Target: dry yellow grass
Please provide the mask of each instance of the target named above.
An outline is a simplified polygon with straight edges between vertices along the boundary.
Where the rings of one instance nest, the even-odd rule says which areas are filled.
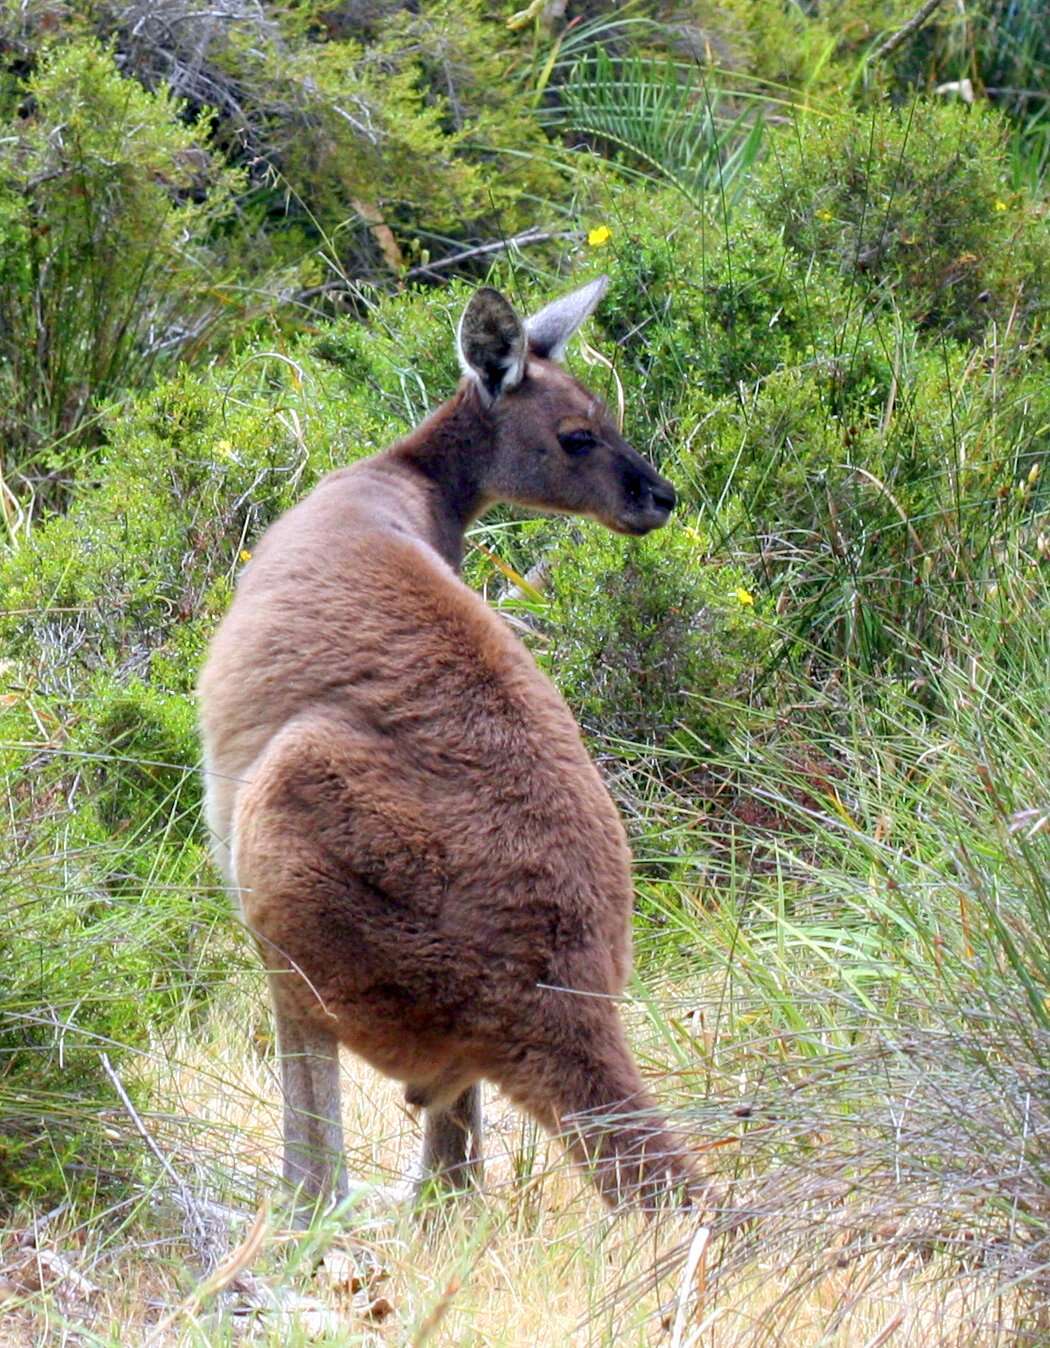
[[[37,1246],[57,1252],[99,1289],[89,1296],[16,1260],[18,1227],[11,1228],[0,1263],[0,1345],[93,1344],[178,1348],[245,1341],[269,1345],[339,1344],[514,1348],[559,1344],[580,1348],[664,1344],[679,1348],[737,1348],[766,1343],[861,1348],[884,1344],[945,1348],[1021,1342],[1010,1299],[978,1280],[961,1281],[931,1257],[873,1254],[845,1261],[833,1237],[804,1271],[781,1255],[763,1256],[760,1230],[747,1233],[753,1254],[718,1281],[723,1242],[712,1240],[693,1270],[666,1255],[705,1243],[684,1221],[647,1229],[636,1217],[609,1220],[553,1146],[493,1096],[489,1108],[486,1193],[423,1224],[402,1206],[364,1198],[353,1216],[356,1240],[383,1274],[355,1294],[346,1282],[348,1239],[323,1219],[306,1242],[270,1220],[250,1270],[264,1288],[299,1299],[297,1309],[236,1316],[239,1295],[195,1297],[201,1278],[179,1213],[162,1185],[122,1231],[116,1214],[81,1227],[67,1211],[44,1230]],[[207,1037],[156,1066],[157,1109],[196,1122],[171,1130],[153,1115],[149,1121],[181,1179],[203,1199],[209,1156],[217,1173],[241,1180],[237,1201],[250,1219],[279,1166],[278,1094],[272,1055],[252,1044],[244,1015],[226,1014]],[[386,1184],[410,1175],[418,1147],[418,1127],[393,1086],[347,1056],[344,1122],[352,1171],[364,1181]],[[234,1247],[250,1222],[230,1229]]]

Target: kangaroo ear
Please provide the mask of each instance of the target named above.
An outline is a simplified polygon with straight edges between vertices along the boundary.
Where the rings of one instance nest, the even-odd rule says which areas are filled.
[[[505,297],[493,288],[484,287],[475,292],[464,309],[457,332],[457,348],[461,366],[465,374],[475,381],[485,397],[494,400],[517,385],[523,376],[526,352],[525,326]]]
[[[596,307],[608,287],[609,277],[604,275],[573,292],[554,301],[526,320],[525,326],[530,350],[538,356],[557,361],[561,360],[568,342],[575,332]]]

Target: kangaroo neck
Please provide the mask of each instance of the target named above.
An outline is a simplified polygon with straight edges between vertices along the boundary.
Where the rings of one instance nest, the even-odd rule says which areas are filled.
[[[469,388],[461,387],[454,397],[440,407],[417,428],[383,455],[389,464],[422,479],[425,486],[427,520],[422,531],[425,539],[455,571],[459,571],[463,559],[465,529],[490,504],[482,485],[480,468],[495,434],[492,418]]]

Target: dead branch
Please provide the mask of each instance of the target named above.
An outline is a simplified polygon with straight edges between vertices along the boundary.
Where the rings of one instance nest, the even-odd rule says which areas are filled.
[[[100,1056],[101,1063],[135,1128],[173,1186],[175,1201],[183,1214],[187,1239],[207,1274],[219,1267],[228,1255],[228,1231],[225,1222],[209,1221],[189,1188],[157,1146],[127,1093],[107,1054],[103,1052]]]
[[[919,29],[940,5],[944,0],[925,0],[925,2],[912,18],[880,45],[870,58],[870,62],[876,62],[888,56]]]

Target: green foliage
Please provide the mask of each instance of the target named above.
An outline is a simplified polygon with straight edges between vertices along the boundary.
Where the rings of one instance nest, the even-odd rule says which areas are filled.
[[[629,543],[595,527],[579,538],[568,538],[550,559],[550,644],[541,648],[541,657],[585,728],[596,736],[653,745],[683,730],[708,745],[721,746],[746,719],[750,692],[770,655],[770,629],[758,612],[743,570],[714,561],[708,542],[695,530],[681,525]]]
[[[468,4],[436,4],[417,15],[402,11],[392,14],[367,48],[350,38],[336,41],[305,40],[292,29],[283,40],[262,41],[249,29],[231,32],[214,59],[224,83],[240,88],[236,114],[226,117],[229,134],[246,133],[254,151],[281,174],[279,196],[290,191],[304,219],[311,218],[339,265],[358,269],[379,241],[368,229],[382,222],[404,244],[458,232],[466,222],[514,207],[527,170],[512,166],[507,182],[489,160],[471,152],[467,140],[487,141],[498,159],[503,146],[518,153],[538,146],[538,129],[519,115],[495,75],[494,20],[476,0]],[[538,167],[534,186],[548,175]],[[397,265],[392,249],[385,261]]]
[[[165,830],[167,843],[199,834],[201,799],[196,763],[198,748],[193,702],[133,678],[125,685],[101,678],[87,701],[88,713],[75,736],[87,762],[97,765],[90,772],[93,806],[105,835],[118,836],[132,828],[135,837],[144,841],[148,833]]]
[[[290,6],[235,5],[225,12],[201,12],[181,0],[142,11],[101,0],[85,9],[63,14],[0,14],[0,36],[31,65],[44,41],[63,43],[93,32],[118,52],[122,70],[148,89],[174,88],[192,114],[208,119],[229,160],[247,171],[232,250],[242,271],[257,274],[260,264],[314,272],[311,282],[348,276],[391,279],[405,263],[446,252],[450,240],[531,223],[534,201],[564,192],[564,176],[543,156],[544,135],[508,66],[513,59],[502,18],[479,0],[434,0],[422,6],[335,7],[321,0]]]
[[[6,788],[5,809],[12,824],[5,860],[0,926],[4,957],[0,1035],[0,1203],[15,1195],[107,1191],[115,1180],[123,1183],[135,1163],[123,1112],[102,1063],[102,1053],[120,1070],[140,1105],[149,1097],[139,1065],[159,1034],[172,1031],[201,1001],[232,959],[227,899],[209,890],[192,763],[196,755],[188,702],[140,685],[122,689],[101,678],[73,714],[57,699],[16,684],[17,691],[5,696],[0,757]],[[165,767],[130,756],[166,754]]]
[[[102,667],[140,668],[149,652],[171,640],[183,625],[205,615],[212,587],[235,572],[241,534],[291,497],[282,491],[294,453],[290,438],[261,414],[242,414],[226,426],[219,412],[217,395],[182,376],[147,398],[138,417],[123,419],[102,466],[103,488],[79,495],[71,508],[11,557],[6,572],[6,591],[14,607],[31,615],[28,622],[6,621],[11,654],[32,660],[44,682],[74,662],[86,671]]]
[[[907,99],[915,88],[942,88],[946,96],[957,97],[963,94],[985,100],[1009,115],[1011,126],[1010,166],[1018,178],[1036,186],[1045,180],[1050,124],[1045,101],[1050,66],[1050,33],[1042,0],[987,0],[965,13],[943,5],[933,12],[920,32],[891,56],[889,72],[879,72],[897,100]],[[834,9],[852,11],[845,19],[853,33],[872,8],[864,4],[859,10],[855,0],[840,0]],[[895,4],[883,7],[884,28],[888,31],[910,17],[908,7]]]
[[[414,292],[383,300],[379,294],[370,293],[366,323],[338,323],[327,328],[320,339],[301,348],[316,360],[341,372],[340,397],[345,399],[344,416],[353,407],[346,433],[352,445],[356,436],[363,451],[371,452],[410,430],[431,409],[450,395],[461,377],[455,350],[455,328],[472,287],[454,284],[439,291]]]
[[[897,310],[927,332],[978,341],[988,326],[1036,322],[1047,308],[1050,249],[1042,208],[1012,192],[1004,170],[1006,127],[1002,119],[984,109],[915,100],[900,110],[875,110],[861,124],[843,117],[805,119],[776,139],[760,177],[755,197],[766,220],[802,258],[823,263],[832,258],[848,283],[852,304],[872,309]]]
[[[785,620],[810,650],[847,655],[869,671],[913,671],[925,651],[943,648],[948,628],[964,628],[1023,531],[1028,541],[1022,566],[1039,563],[1033,545],[1047,514],[1040,473],[1050,451],[1050,409],[1044,380],[1024,372],[1024,357],[1006,350],[975,363],[963,349],[916,350],[902,330],[891,336],[878,324],[862,327],[837,362],[820,360],[771,375],[745,397],[713,399],[698,393],[682,401],[678,415],[684,424],[703,424],[704,440],[679,458],[679,486],[698,508],[717,509],[721,527],[741,545],[762,549],[766,577],[780,591]]]
[[[148,93],[117,70],[112,53],[89,42],[47,50],[24,90],[25,103],[10,112],[0,135],[0,432],[22,457],[59,439],[75,440],[91,421],[102,401],[142,382],[154,366],[180,348],[204,342],[221,317],[204,242],[229,211],[239,178],[212,155],[205,125],[185,123],[168,92]],[[66,461],[43,453],[32,461],[31,476],[41,477]]]
[[[654,454],[697,510],[706,512],[714,538],[751,556],[806,660],[857,660],[861,668],[910,676],[928,651],[943,648],[949,629],[963,630],[1023,528],[1030,560],[1047,511],[1040,469],[1050,447],[1045,381],[1038,374],[1043,338],[1045,219],[1024,194],[993,198],[987,212],[996,229],[1011,214],[1010,235],[982,254],[981,285],[1011,279],[974,306],[1006,318],[985,330],[942,306],[935,325],[931,301],[905,312],[922,285],[902,275],[869,293],[843,263],[844,248],[801,251],[782,212],[784,183],[814,195],[839,190],[833,147],[852,153],[845,123],[821,133],[822,167],[804,179],[802,150],[788,175],[789,156],[820,137],[804,126],[796,142],[782,140],[754,186],[757,204],[685,216],[669,194],[610,193],[608,257],[613,284],[596,320],[619,349],[618,372],[626,393],[627,426],[634,441]],[[882,138],[869,148],[872,181],[911,183],[901,209],[920,210],[924,157],[969,115],[957,110],[918,108],[914,115],[927,131]],[[965,186],[975,172],[994,177],[990,146],[979,138],[973,155],[940,161],[940,191],[952,196],[954,173]],[[970,236],[970,217],[945,213],[939,247],[957,259]]]
[[[634,193],[616,200],[609,270],[614,283],[596,318],[608,338],[617,343],[631,373],[631,416],[652,415],[653,405],[668,413],[696,387],[714,394],[735,394],[742,384],[750,386],[786,366],[813,359],[821,347],[830,359],[846,344],[842,326],[848,310],[845,296],[836,276],[808,277],[778,236],[745,208],[737,209],[728,224],[717,206],[708,215],[683,217],[668,194],[654,199]]]
[[[734,74],[741,68],[769,85],[772,91],[783,95],[793,90],[821,93],[842,83],[843,73],[830,59],[842,42],[844,25],[832,17],[833,4],[821,5],[818,10],[798,5],[771,7],[760,0],[723,0],[734,41],[731,61],[726,63]],[[857,24],[855,19],[845,32],[856,33]],[[869,3],[857,7],[870,13]]]
[[[752,740],[753,759],[729,761],[741,851],[723,845],[710,826],[692,828],[694,871],[646,887],[663,921],[642,938],[672,987],[691,986],[699,968],[708,972],[718,1012],[689,1043],[674,1038],[681,1000],[666,1014],[669,1044],[679,1043],[677,1070],[692,1078],[692,1107],[715,1129],[721,1101],[743,1095],[758,1127],[744,1136],[733,1174],[752,1165],[777,1192],[763,1232],[762,1255],[798,1249],[800,1283],[816,1273],[805,1252],[842,1204],[926,1214],[910,1225],[901,1248],[929,1241],[958,1268],[952,1237],[962,1210],[987,1251],[1005,1241],[1011,1275],[1040,1268],[1048,1232],[1045,1208],[1031,1197],[1046,1191],[1050,1152],[1040,1140],[1011,1168],[1017,1135],[1047,1117],[1050,1046],[1047,864],[1050,842],[1045,786],[1045,725],[1050,709],[1048,625],[1039,618],[1050,599],[1044,575],[1008,579],[1018,632],[1005,659],[994,628],[975,623],[971,641],[943,649],[924,671],[937,685],[938,712],[860,679],[829,694],[826,717],[814,716],[812,683],[786,683],[781,704],[811,704],[800,723],[763,745]],[[835,1175],[836,1192],[800,1239],[797,1214],[815,1176]],[[687,784],[710,763],[682,751],[665,777],[682,784],[679,806],[698,805]],[[771,1317],[748,1343],[764,1344],[775,1327]],[[918,1113],[903,1131],[897,1101]],[[1007,1275],[1001,1262],[990,1275],[994,1284]],[[1024,1230],[1010,1231],[1019,1210]],[[784,1077],[800,1086],[785,1093]]]
[[[643,58],[614,60],[602,46],[576,63],[560,92],[560,101],[545,119],[553,128],[585,135],[608,149],[623,170],[671,183],[696,208],[707,189],[736,196],[760,151],[763,121],[751,105],[741,110],[725,106],[719,87],[694,67]]]

